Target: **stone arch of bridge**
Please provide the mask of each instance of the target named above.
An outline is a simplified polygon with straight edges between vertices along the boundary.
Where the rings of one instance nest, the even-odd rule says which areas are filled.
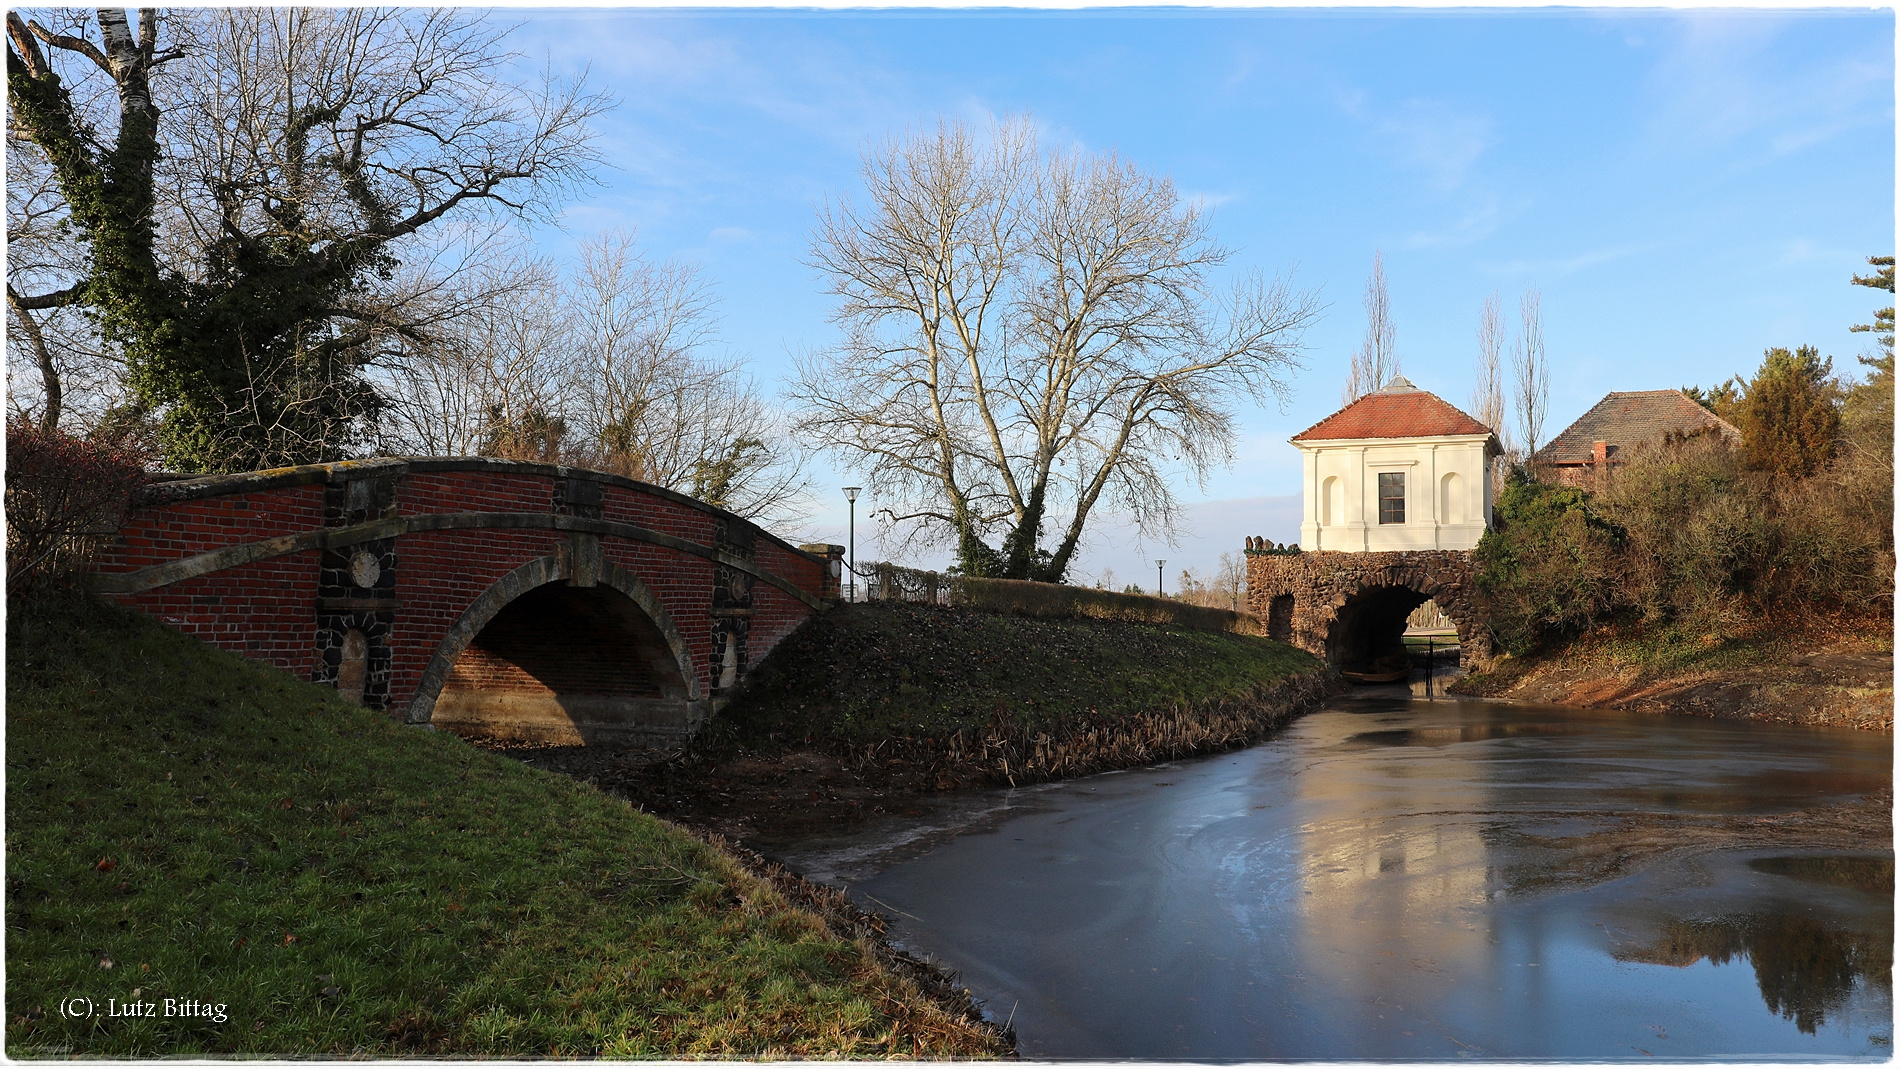
[[[1248,601],[1270,639],[1286,642],[1340,667],[1373,659],[1400,646],[1407,614],[1428,599],[1436,602],[1458,630],[1461,661],[1474,667],[1490,663],[1491,643],[1482,600],[1477,596],[1475,571],[1469,554],[1461,551],[1403,551],[1360,553],[1330,551],[1288,552],[1268,548],[1263,540],[1249,540],[1248,557]]]
[[[1456,627],[1462,648],[1473,649],[1476,632],[1471,617],[1458,593],[1424,575],[1401,569],[1372,577],[1334,594],[1328,606],[1324,646],[1326,662],[1336,667],[1367,664],[1382,657],[1405,653],[1403,637],[1410,614],[1428,601],[1434,601]]]
[[[469,604],[434,651],[404,717],[409,723],[427,723],[464,734],[564,744],[629,743],[663,745],[692,732],[707,712],[688,645],[660,599],[633,573],[586,550],[564,547],[565,552],[529,561],[499,579]]]

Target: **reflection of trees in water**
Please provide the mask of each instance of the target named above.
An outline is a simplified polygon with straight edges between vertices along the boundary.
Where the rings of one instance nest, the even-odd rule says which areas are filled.
[[[1711,921],[1679,921],[1665,925],[1656,941],[1646,946],[1620,949],[1613,953],[1617,960],[1685,967],[1705,958],[1718,965],[1740,955],[1751,960],[1762,996],[1770,1009],[1795,1022],[1802,1033],[1813,1034],[1831,1012],[1838,1012],[1853,992],[1857,980],[1868,979],[1890,989],[1893,949],[1891,932],[1881,935],[1831,928],[1811,918],[1785,914],[1734,917]]]
[[[1793,855],[1795,856],[1752,858],[1747,864],[1756,871],[1785,876],[1809,882],[1841,886],[1890,897],[1895,889],[1895,860],[1891,857]]]

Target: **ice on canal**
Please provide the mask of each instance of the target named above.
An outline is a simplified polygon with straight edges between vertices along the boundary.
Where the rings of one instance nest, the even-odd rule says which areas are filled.
[[[1838,831],[1763,818],[1851,800],[1891,784],[1891,740],[1865,733],[1478,702],[1413,700],[1398,695],[1338,701],[1247,751],[1033,788],[960,796],[929,816],[875,826],[842,840],[769,844],[778,857],[892,918],[895,939],[954,968],[997,1020],[1010,1019],[1025,1057],[1108,1059],[1888,1059],[1892,1043],[1892,843],[1862,834],[1845,849]]]

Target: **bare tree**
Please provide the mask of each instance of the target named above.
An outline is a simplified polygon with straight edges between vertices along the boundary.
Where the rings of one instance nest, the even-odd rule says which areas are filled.
[[[1521,299],[1521,330],[1513,345],[1512,359],[1515,382],[1514,397],[1518,425],[1522,438],[1522,448],[1527,458],[1535,454],[1542,441],[1542,432],[1549,401],[1549,370],[1541,323],[1541,294],[1533,287],[1526,290]]]
[[[552,261],[517,250],[502,252],[491,260],[457,273],[458,291],[443,298],[454,314],[445,314],[424,339],[407,347],[377,378],[378,388],[389,401],[381,426],[384,450],[439,456],[487,455],[554,462],[562,459],[565,433],[564,400],[578,373],[564,283]]]
[[[441,298],[456,310],[378,380],[391,402],[383,424],[384,450],[439,455],[486,455],[589,466],[674,489],[763,522],[788,522],[797,517],[805,487],[799,454],[739,360],[707,351],[716,339],[715,299],[695,268],[677,262],[648,262],[629,235],[609,234],[584,242],[574,271],[562,274],[551,261],[515,252],[460,273],[461,290]]]
[[[1144,533],[1167,532],[1176,516],[1168,468],[1178,463],[1197,479],[1231,457],[1232,400],[1284,395],[1286,374],[1297,366],[1300,333],[1318,315],[1314,300],[1280,281],[1249,277],[1225,293],[1214,292],[1209,275],[1231,255],[1209,239],[1203,212],[1181,201],[1171,183],[1110,155],[1043,153],[1026,119],[997,124],[981,139],[958,121],[887,142],[867,151],[862,167],[867,203],[838,202],[820,213],[811,258],[839,303],[833,317],[846,333],[838,347],[802,359],[793,392],[803,431],[862,471],[888,504],[879,514],[902,532],[954,543],[961,568],[973,574],[1059,580],[1068,570],[1093,509],[1104,503],[1133,515]],[[1050,520],[1060,531],[1050,548],[1042,543]]]
[[[1478,353],[1476,380],[1471,403],[1474,417],[1496,434],[1506,458],[1513,452],[1504,396],[1503,369],[1504,330],[1500,296],[1495,292],[1485,299],[1477,331]],[[1502,463],[1492,465],[1494,492],[1501,487]]]
[[[98,422],[114,402],[121,399],[113,388],[121,369],[108,355],[82,305],[86,250],[76,239],[50,165],[38,147],[9,128],[7,140],[6,231],[8,347],[8,408],[48,431],[64,425],[83,430]]]
[[[1400,364],[1396,349],[1395,331],[1390,312],[1388,290],[1382,260],[1382,253],[1375,251],[1372,269],[1368,279],[1364,301],[1367,317],[1367,333],[1360,347],[1353,356],[1347,382],[1342,393],[1343,403],[1348,404],[1367,394],[1382,388],[1390,379],[1400,373]]]
[[[696,267],[675,261],[653,263],[641,255],[630,233],[608,233],[585,243],[570,298],[574,305],[571,342],[578,361],[574,379],[575,456],[593,466],[682,491],[745,516],[772,521],[790,519],[807,487],[798,453],[740,361],[707,352],[716,339],[715,298]]]
[[[1241,611],[1245,589],[1245,567],[1242,559],[1231,553],[1223,553],[1212,576],[1204,581],[1194,569],[1183,569],[1177,579],[1174,599],[1201,606]]]
[[[1499,294],[1494,293],[1486,298],[1477,331],[1478,355],[1475,386],[1472,397],[1472,414],[1483,424],[1501,435],[1508,432],[1504,426],[1506,413],[1503,389],[1502,360],[1504,344],[1504,332]]]
[[[324,459],[355,449],[381,404],[361,369],[426,339],[443,279],[412,270],[444,218],[545,216],[597,162],[588,125],[605,98],[550,79],[526,90],[509,84],[503,32],[469,15],[444,10],[229,8],[140,12],[134,28],[123,11],[55,12],[43,21],[7,16],[12,132],[43,150],[67,221],[86,251],[64,300],[86,307],[105,342],[124,359],[125,381],[138,405],[163,420],[168,459],[183,466],[217,468]],[[52,294],[21,291],[25,311]]]

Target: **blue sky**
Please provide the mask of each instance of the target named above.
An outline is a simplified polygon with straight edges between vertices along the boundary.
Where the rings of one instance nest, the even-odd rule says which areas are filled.
[[[721,339],[770,388],[789,371],[790,354],[836,340],[818,280],[804,264],[816,204],[858,191],[857,159],[864,144],[946,117],[1033,116],[1048,145],[1117,151],[1211,207],[1213,235],[1236,250],[1231,269],[1288,272],[1327,303],[1287,409],[1243,407],[1239,461],[1201,488],[1183,487],[1190,525],[1176,546],[1137,545],[1107,522],[1074,577],[1087,580],[1110,566],[1125,580],[1153,583],[1153,557],[1205,569],[1246,534],[1297,538],[1298,456],[1285,439],[1336,409],[1348,359],[1365,331],[1361,297],[1375,249],[1384,253],[1402,366],[1416,383],[1464,406],[1472,389],[1476,321],[1485,296],[1499,291],[1509,311],[1526,285],[1540,288],[1554,380],[1548,438],[1608,391],[1708,384],[1754,370],[1764,346],[1814,344],[1849,370],[1867,338],[1847,332],[1881,301],[1847,277],[1894,246],[1894,19],[1892,11],[1171,11],[1158,9],[1067,12],[644,10],[524,11],[513,43],[531,59],[611,89],[621,103],[602,123],[603,183],[540,238],[550,252],[605,227],[634,227],[649,253],[699,262],[723,299]],[[842,539],[844,473],[823,466],[809,536]],[[861,557],[879,556],[860,525]]]

